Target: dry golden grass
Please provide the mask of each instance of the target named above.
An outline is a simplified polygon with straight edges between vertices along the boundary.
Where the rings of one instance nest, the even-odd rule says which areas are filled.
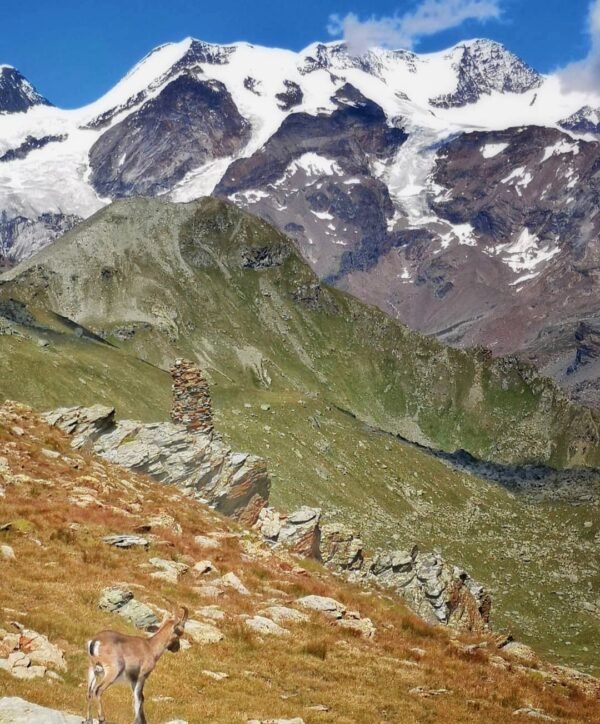
[[[26,408],[6,405],[0,409],[0,482],[6,493],[0,500],[0,524],[13,522],[12,528],[0,534],[0,542],[13,546],[17,560],[1,561],[0,627],[8,628],[14,619],[48,636],[65,650],[69,669],[61,684],[46,680],[18,681],[0,670],[0,696],[16,695],[46,706],[82,714],[85,701],[85,641],[106,627],[132,632],[121,617],[101,612],[96,605],[102,587],[124,582],[140,600],[165,608],[174,599],[194,610],[213,603],[225,610],[226,618],[216,624],[226,633],[223,642],[163,656],[146,687],[148,719],[153,723],[179,718],[195,724],[201,722],[244,723],[248,718],[302,717],[307,724],[320,722],[489,723],[519,722],[511,713],[524,705],[539,708],[562,722],[600,722],[600,704],[570,682],[520,668],[516,662],[493,666],[489,656],[498,656],[490,637],[486,647],[467,653],[463,646],[483,640],[456,636],[421,622],[395,597],[345,584],[314,563],[300,564],[285,554],[273,555],[250,534],[172,489],[100,461],[85,452],[74,452],[60,432],[50,429]],[[369,642],[315,614],[307,624],[290,625],[290,637],[258,637],[245,627],[240,615],[257,613],[275,598],[283,605],[293,605],[296,597],[312,593],[331,596],[372,619],[378,629],[375,639]],[[200,582],[190,571],[176,586],[151,578],[146,563],[152,555],[190,563],[209,558],[222,574],[233,570],[251,591],[250,597],[230,591],[215,599],[202,598],[193,588]],[[108,533],[131,531],[161,511],[172,515],[184,530],[181,536],[161,528],[149,551],[113,549],[99,540]],[[130,722],[130,692],[124,687],[112,687],[104,700],[111,722]],[[219,547],[209,551],[194,543],[196,534],[221,536]],[[426,698],[410,691],[419,687],[426,690],[447,689],[447,693]],[[205,670],[225,671],[230,678],[218,682],[201,673]],[[76,504],[79,496],[87,496],[87,507]],[[59,458],[48,457],[43,449],[59,452]],[[11,431],[16,425],[24,429],[23,436]],[[325,705],[327,712],[310,708]]]

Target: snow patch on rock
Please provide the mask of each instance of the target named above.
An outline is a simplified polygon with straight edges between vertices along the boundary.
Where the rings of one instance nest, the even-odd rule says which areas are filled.
[[[484,145],[481,149],[482,156],[486,159],[492,158],[498,155],[504,151],[508,147],[509,143],[489,143]]]

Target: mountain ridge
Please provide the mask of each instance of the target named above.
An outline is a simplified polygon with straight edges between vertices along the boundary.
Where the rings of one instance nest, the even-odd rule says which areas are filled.
[[[232,449],[245,449],[268,460],[274,505],[291,511],[304,504],[327,511],[328,523],[351,525],[371,549],[389,550],[418,543],[424,549],[438,548],[446,560],[458,561],[490,590],[496,606],[495,620],[553,656],[578,666],[595,667],[594,651],[582,648],[597,629],[593,563],[597,479],[576,466],[598,464],[600,434],[597,413],[572,405],[556,385],[516,359],[494,359],[484,350],[451,350],[396,323],[377,308],[319,282],[291,241],[270,225],[222,200],[209,198],[181,205],[162,199],[125,199],[114,202],[0,279],[0,393],[43,408],[101,404],[117,409],[117,418],[154,422],[167,419],[170,379],[164,371],[177,356],[197,361],[211,385],[215,423]],[[464,465],[464,456],[444,456],[404,442],[396,435],[447,451],[466,448],[479,458],[510,463],[511,474],[530,481],[519,488],[494,474],[499,469]],[[546,461],[567,470],[556,476],[546,469],[521,470],[517,464]]]
[[[595,165],[599,147],[587,109],[600,108],[600,98],[564,89],[557,75],[541,76],[495,41],[473,39],[432,55],[373,49],[360,57],[350,56],[342,42],[316,43],[297,53],[242,43],[222,46],[188,38],[178,43],[166,44],[147,54],[116,86],[97,101],[73,112],[37,105],[26,112],[0,115],[0,180],[7,192],[0,213],[0,258],[13,266],[115,198],[141,194],[183,202],[210,194],[222,195],[289,234],[318,275],[384,310],[389,315],[455,345],[480,344],[499,354],[517,352],[552,376],[580,402],[600,403],[595,377],[596,360],[579,354],[578,325],[583,320],[593,325],[600,314],[593,300],[597,282],[593,270],[597,221],[589,214],[596,200]],[[477,188],[485,189],[486,209],[462,197],[466,161]],[[375,148],[364,143],[364,129],[370,125],[380,140]],[[562,306],[551,287],[562,279],[567,306]],[[513,219],[499,236],[498,218]],[[344,138],[335,142],[339,124],[344,125]],[[547,312],[535,306],[539,298],[546,300]],[[505,321],[515,316],[520,320],[514,329]]]

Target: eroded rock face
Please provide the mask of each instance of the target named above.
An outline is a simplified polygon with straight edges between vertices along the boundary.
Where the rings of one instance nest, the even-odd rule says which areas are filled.
[[[327,567],[344,573],[350,580],[369,581],[394,590],[401,595],[418,615],[430,623],[440,623],[457,629],[471,631],[484,631],[488,628],[491,606],[490,595],[464,571],[448,564],[437,552],[423,553],[415,545],[412,550],[378,551],[369,556],[363,550],[361,538],[345,525],[331,524],[324,527],[321,548],[321,557]]]
[[[46,420],[73,436],[73,447],[89,444],[95,452],[109,461],[149,475],[160,482],[179,486],[189,494],[205,502],[215,509],[248,525],[254,524],[268,499],[270,487],[270,479],[264,462],[256,456],[235,453],[214,435],[189,432],[184,426],[171,423],[141,423],[133,421],[114,421],[114,409],[97,406],[93,408],[63,408],[47,414]]]
[[[156,195],[169,189],[190,171],[211,160],[233,155],[240,150],[250,136],[250,125],[240,114],[228,90],[221,82],[215,80],[203,81],[188,72],[173,80],[155,97],[105,132],[91,148],[89,158],[92,171],[90,179],[93,186],[100,195],[115,198],[139,195]]]
[[[337,108],[330,114],[291,113],[264,146],[251,156],[233,162],[216,188],[215,194],[226,196],[289,233],[320,275],[330,278],[339,271],[344,251],[344,267],[355,265],[362,268],[373,264],[380,254],[403,241],[388,230],[394,211],[388,188],[373,172],[374,165],[392,158],[408,136],[400,127],[391,127],[381,107],[364,96],[348,83],[337,90],[332,99]],[[324,233],[329,243],[322,244]],[[323,221],[327,221],[327,230],[323,230]]]
[[[320,525],[321,509],[304,506],[298,510],[288,515],[281,514],[273,508],[263,508],[255,526],[266,541],[275,546],[279,545],[283,546],[292,552],[302,557],[320,560],[320,548],[321,532]]]

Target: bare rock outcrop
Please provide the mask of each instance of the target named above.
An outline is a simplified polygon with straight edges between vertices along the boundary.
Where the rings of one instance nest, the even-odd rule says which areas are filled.
[[[362,582],[370,581],[395,591],[401,595],[418,615],[430,623],[439,623],[461,630],[480,632],[488,629],[491,606],[491,598],[485,589],[477,583],[464,571],[447,563],[438,552],[422,553],[416,545],[410,551],[400,550],[377,551],[370,556],[364,552],[361,538],[346,525],[330,524],[323,529],[321,549],[321,557],[326,566],[341,573],[350,579]]]
[[[115,421],[113,408],[103,408],[103,414],[96,408],[75,407],[56,410],[46,415],[46,420],[73,436],[73,447],[89,446],[97,454],[109,461],[148,475],[157,481],[181,487],[190,495],[205,502],[213,508],[250,526],[255,523],[261,510],[267,502],[270,489],[270,479],[264,462],[256,456],[234,452],[215,435],[188,431],[184,426],[168,422],[146,424],[129,420]]]
[[[292,552],[302,557],[320,560],[320,552],[321,532],[320,523],[321,509],[304,506],[287,516],[270,507],[266,507],[261,510],[255,527],[269,544],[275,546],[283,546]]]
[[[0,722],[10,722],[10,724],[81,724],[82,719],[80,715],[78,716],[69,714],[37,705],[18,697],[5,697],[0,699]]]
[[[288,515],[268,506],[270,480],[264,461],[257,457],[231,451],[214,431],[209,387],[200,369],[189,361],[177,359],[172,369],[174,396],[170,422],[144,424],[139,422],[115,420],[114,409],[100,406],[89,408],[63,408],[47,414],[45,420],[72,435],[74,448],[88,446],[106,460],[149,475],[160,482],[181,487],[190,495],[259,532],[265,542],[274,547],[283,547],[296,555],[321,561],[331,569],[353,580],[376,583],[400,593],[415,612],[429,622],[445,624],[462,630],[481,631],[488,627],[491,604],[489,594],[465,572],[445,562],[438,552],[421,553],[416,546],[411,550],[385,550],[366,555],[360,535],[346,525],[334,523],[321,526],[321,509],[304,506]],[[162,570],[153,575],[176,581],[180,573]],[[346,624],[365,634],[363,623],[358,623],[349,615]],[[201,588],[205,595],[218,589],[215,580]]]
[[[355,631],[364,638],[370,639],[374,637],[376,632],[375,626],[370,618],[363,617],[356,611],[348,611],[342,603],[332,598],[323,596],[313,595],[308,595],[297,600],[297,604],[303,608],[321,613],[343,628],[351,629]]]
[[[18,679],[31,679],[40,677],[59,678],[56,671],[65,671],[67,667],[63,651],[42,634],[26,628],[20,624],[13,623],[15,631],[11,632],[0,629],[0,668]],[[0,717],[0,722],[4,720]]]

